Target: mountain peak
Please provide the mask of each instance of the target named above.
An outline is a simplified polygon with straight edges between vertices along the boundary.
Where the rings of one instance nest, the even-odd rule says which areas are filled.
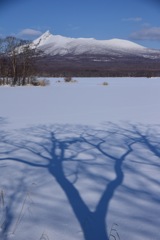
[[[42,34],[41,37],[43,36],[44,37],[49,37],[47,36],[51,35],[50,31],[48,30]]]
[[[51,36],[52,36],[52,35],[48,29],[46,32],[42,34],[39,38],[43,39],[44,40]]]
[[[40,37],[33,41],[34,44],[40,46],[44,45],[44,43],[50,39],[53,35],[51,34],[49,30],[47,30],[47,31],[40,36]]]

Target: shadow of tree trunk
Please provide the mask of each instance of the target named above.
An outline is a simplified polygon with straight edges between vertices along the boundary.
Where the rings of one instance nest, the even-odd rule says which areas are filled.
[[[60,141],[56,139],[55,134],[51,131],[50,141],[52,144],[50,155],[51,155],[51,159],[48,167],[49,171],[59,184],[65,193],[71,206],[73,210],[75,215],[79,222],[83,231],[85,239],[88,240],[96,240],[98,239],[105,240],[109,239],[106,226],[106,217],[110,201],[112,198],[116,189],[122,184],[124,176],[122,169],[123,162],[132,150],[131,146],[135,143],[131,142],[128,146],[124,154],[120,158],[116,158],[104,152],[101,148],[101,139],[99,139],[99,143],[95,145],[83,137],[74,140],[68,141]],[[68,144],[74,144],[75,142],[86,143],[97,149],[99,152],[108,158],[108,157],[115,161],[115,165],[114,167],[116,178],[107,185],[105,190],[101,197],[96,209],[94,212],[90,211],[89,209],[81,197],[78,190],[76,188],[73,183],[70,182],[66,177],[63,170],[63,162],[66,161],[65,156],[65,152],[67,149]],[[56,153],[57,148],[59,151],[58,156]],[[92,136],[93,141],[95,136]]]
[[[18,151],[23,149],[43,160],[43,164],[24,159],[9,157],[2,157],[0,161],[4,161],[11,160],[31,166],[31,167],[48,169],[49,173],[53,176],[65,194],[80,225],[84,235],[85,240],[110,240],[106,225],[106,220],[110,202],[119,186],[122,185],[124,178],[124,174],[122,168],[124,162],[131,152],[133,151],[132,146],[136,143],[140,141],[152,152],[159,157],[160,156],[158,151],[151,143],[146,136],[141,134],[142,133],[133,127],[129,135],[129,131],[122,129],[119,131],[119,127],[110,128],[109,130],[103,131],[103,137],[100,131],[87,128],[78,130],[74,126],[74,131],[80,131],[76,137],[64,137],[58,138],[57,135],[70,131],[70,127],[58,126],[43,126],[30,129],[22,130],[26,135],[30,134],[42,141],[35,141],[37,139],[21,141],[14,141],[11,139],[2,139],[2,142],[11,146]],[[98,153],[101,157],[107,161],[110,160],[114,163],[114,168],[115,178],[109,181],[104,190],[98,202],[94,211],[91,211],[81,196],[75,185],[75,182],[70,180],[66,175],[64,169],[64,163],[68,162],[71,164],[74,162],[83,162],[84,160],[80,159],[76,160],[80,153],[88,151],[88,149],[92,149]],[[115,139],[115,144],[119,145],[123,149],[123,153],[115,154],[111,153],[106,149],[104,144],[108,144],[107,140],[109,135],[113,135],[111,139]],[[71,149],[71,146],[76,146],[74,153],[67,157],[67,151]],[[95,159],[95,153],[89,153]],[[115,138],[121,134],[121,139],[117,139]],[[4,230],[8,232],[9,225],[8,228]],[[76,171],[72,173],[77,175]],[[7,217],[10,218],[9,212]],[[84,143],[87,147],[83,147]],[[90,162],[91,166],[94,163]]]

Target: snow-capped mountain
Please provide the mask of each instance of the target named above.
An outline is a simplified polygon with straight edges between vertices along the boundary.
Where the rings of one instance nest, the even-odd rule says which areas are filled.
[[[36,46],[40,49],[46,54],[51,56],[58,55],[62,56],[70,54],[75,55],[89,54],[94,55],[119,55],[117,56],[129,54],[138,56],[141,55],[145,57],[151,57],[147,55],[150,55],[151,53],[155,53],[158,51],[150,49],[137,44],[130,41],[118,39],[104,40],[97,40],[93,38],[70,38],[59,35],[53,35],[48,31],[41,36],[32,42],[33,47]]]
[[[120,39],[102,40],[97,40],[93,38],[72,38],[66,37],[59,35],[54,35],[47,31],[41,36],[32,42],[30,45],[31,48],[36,48],[39,50],[39,54],[35,62],[37,71],[39,75],[54,76],[62,76],[66,75],[79,76],[159,76],[160,72],[160,50],[156,50],[147,48],[137,44],[130,41]],[[24,51],[23,50],[23,46],[20,47],[20,52]]]

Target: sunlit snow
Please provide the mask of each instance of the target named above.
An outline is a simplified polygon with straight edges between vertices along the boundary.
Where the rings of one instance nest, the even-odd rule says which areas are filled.
[[[110,240],[115,239],[130,240],[159,240],[160,212],[159,204],[160,200],[160,113],[159,109],[160,97],[159,91],[160,87],[160,78],[74,78],[75,82],[66,84],[63,79],[50,79],[50,86],[44,87],[0,87],[0,167],[1,171],[0,178],[0,239],[5,240],[80,240]],[[105,81],[109,85],[104,85]]]

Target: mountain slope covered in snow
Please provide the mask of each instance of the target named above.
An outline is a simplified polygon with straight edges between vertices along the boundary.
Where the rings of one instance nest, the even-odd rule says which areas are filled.
[[[120,39],[102,40],[97,40],[93,38],[70,38],[59,35],[53,35],[48,31],[41,36],[32,42],[33,46],[35,45],[39,48],[44,51],[44,53],[54,56],[55,55],[65,55],[70,54],[74,55],[89,54],[95,55],[99,54],[104,55],[109,54],[113,55],[122,54],[131,54],[136,55],[143,54],[141,55],[152,53],[150,52],[154,52],[157,50],[151,50],[130,41]]]

